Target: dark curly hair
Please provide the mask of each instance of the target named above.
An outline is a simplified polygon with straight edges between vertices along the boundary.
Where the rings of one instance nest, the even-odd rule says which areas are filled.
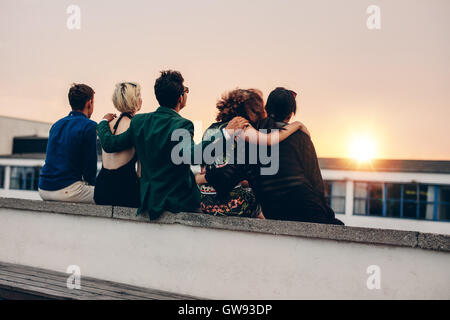
[[[265,117],[264,101],[263,100],[261,91],[256,89],[237,89],[224,94],[220,100],[218,101],[216,106],[219,111],[215,121],[222,122],[227,122],[238,116],[245,118],[251,122],[255,122]]]
[[[184,84],[183,86],[184,79],[179,71],[168,70],[166,71],[161,71],[161,75],[155,82],[154,88],[155,94],[159,104],[164,107],[175,108],[181,95],[184,93]]]
[[[72,110],[82,111],[85,107],[86,103],[87,102],[92,99],[95,93],[93,89],[87,85],[83,84],[79,84],[73,83],[70,88],[68,94],[68,96],[69,102],[72,108]]]

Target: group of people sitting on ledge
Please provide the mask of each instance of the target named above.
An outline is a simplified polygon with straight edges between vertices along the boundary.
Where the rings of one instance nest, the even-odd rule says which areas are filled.
[[[339,221],[325,199],[323,182],[315,149],[308,131],[301,122],[289,122],[297,110],[295,91],[279,87],[271,92],[265,106],[261,91],[254,89],[237,89],[224,94],[217,104],[217,120],[205,131],[201,143],[194,144],[194,123],[180,115],[180,111],[185,108],[189,91],[181,74],[176,71],[168,70],[161,73],[154,86],[155,96],[160,106],[154,112],[138,114],[142,106],[141,87],[138,83],[126,82],[117,84],[112,97],[113,103],[120,115],[108,113],[98,124],[90,119],[94,109],[94,89],[84,84],[72,84],[68,96],[72,111],[53,125],[50,130],[45,164],[42,169],[39,182],[39,195],[45,200],[91,203],[138,208],[137,215],[146,212],[151,219],[158,219],[163,211],[178,212],[201,212],[212,215],[234,216],[332,224],[344,224]],[[97,134],[102,146],[102,167],[97,177]],[[260,157],[264,150],[270,155],[275,167]],[[196,175],[190,170],[193,164],[201,165],[201,172]],[[203,156],[206,150],[210,150],[210,157]]]

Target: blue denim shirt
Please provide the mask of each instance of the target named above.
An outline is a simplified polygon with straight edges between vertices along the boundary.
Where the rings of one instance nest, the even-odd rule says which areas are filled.
[[[44,167],[42,168],[39,183],[39,188],[43,190],[52,191],[63,189],[77,181],[83,180],[87,182],[91,185],[95,185],[96,174],[97,170],[96,128],[97,123],[87,118],[83,113],[76,111],[72,111],[68,116],[61,119],[54,124],[50,130],[46,154],[46,159]]]

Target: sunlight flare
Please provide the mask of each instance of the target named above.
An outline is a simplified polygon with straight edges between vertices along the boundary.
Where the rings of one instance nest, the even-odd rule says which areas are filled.
[[[366,162],[371,160],[375,157],[376,153],[376,145],[374,139],[368,135],[357,135],[352,138],[349,145],[349,154],[350,158],[354,159],[361,162]]]

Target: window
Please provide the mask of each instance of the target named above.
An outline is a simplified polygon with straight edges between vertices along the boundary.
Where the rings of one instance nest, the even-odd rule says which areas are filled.
[[[358,215],[362,215],[383,216],[383,200],[384,196],[383,187],[383,183],[356,182],[354,190],[354,213]]]
[[[5,168],[4,166],[0,166],[0,189],[3,189],[4,187],[5,172]]]
[[[336,213],[344,214],[345,212],[346,185],[346,181],[324,181],[325,191],[325,197],[328,202],[330,206],[334,211]]]
[[[418,194],[417,189],[418,185],[410,184],[406,184],[408,185],[403,185],[403,193],[402,191],[403,199],[403,209],[401,213],[405,217],[412,218],[416,217],[417,207]]]
[[[434,211],[435,186],[416,184],[386,184],[387,192],[387,209],[386,216],[395,217],[401,217],[433,220]]]
[[[384,216],[388,217],[405,218],[427,220],[450,220],[450,186],[438,186],[413,183],[409,184],[383,183],[355,182],[354,197],[354,214],[359,215]]]
[[[402,185],[398,184],[387,184],[386,187],[387,192],[386,211],[386,216],[391,217],[399,217],[401,216],[400,212],[401,212],[401,202]]]
[[[38,184],[40,171],[40,167],[26,167],[12,166],[11,168],[10,185],[10,189],[21,190],[38,190]]]
[[[450,220],[450,186],[441,186],[438,191],[437,194],[437,203],[438,207],[437,218],[439,220]]]
[[[419,185],[419,204],[418,213],[419,211],[418,218],[423,219],[433,220],[434,218],[435,203],[434,202],[436,198],[437,194],[436,193],[439,188],[440,187],[428,185]]]

